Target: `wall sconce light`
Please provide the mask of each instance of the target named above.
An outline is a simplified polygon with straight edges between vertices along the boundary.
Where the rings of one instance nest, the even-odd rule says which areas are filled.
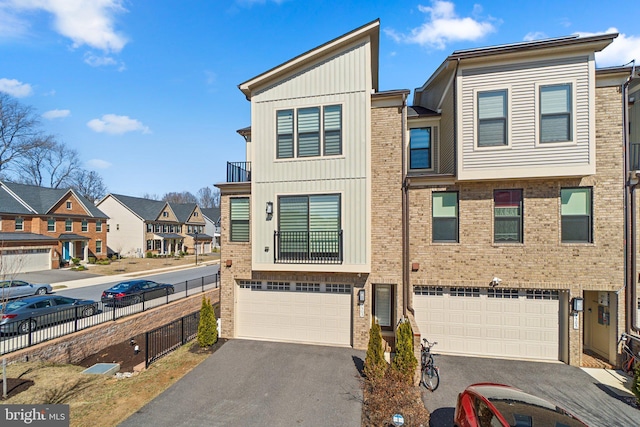
[[[268,215],[272,215],[273,213],[273,202],[266,202],[266,214]]]
[[[360,289],[358,293],[358,301],[360,305],[364,304],[365,300],[365,291],[364,289]]]
[[[231,267],[232,265],[232,261],[233,260],[230,259],[226,260],[226,264],[225,262],[226,267]]]
[[[412,267],[411,268],[413,272],[415,272],[419,270],[420,266],[420,264],[416,262],[417,263],[412,263]]]
[[[579,297],[572,298],[572,302],[571,307],[573,312],[576,313],[583,312],[584,310],[584,299]]]

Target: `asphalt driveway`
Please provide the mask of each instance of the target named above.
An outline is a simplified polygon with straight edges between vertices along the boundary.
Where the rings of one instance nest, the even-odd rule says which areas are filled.
[[[458,393],[472,383],[487,382],[507,384],[554,402],[573,413],[590,426],[595,427],[623,426],[636,427],[640,425],[640,410],[630,405],[626,399],[620,397],[581,369],[561,363],[528,362],[524,361],[439,355],[435,354],[435,361],[440,370],[440,387],[434,393],[427,391],[423,392],[423,400],[427,408],[431,413],[431,427],[445,427],[452,426],[455,407]]]
[[[230,340],[187,375],[120,425],[124,427],[152,426],[156,427],[203,426],[356,426],[361,425],[362,397],[358,368],[362,367],[366,352],[354,349],[242,340]]]

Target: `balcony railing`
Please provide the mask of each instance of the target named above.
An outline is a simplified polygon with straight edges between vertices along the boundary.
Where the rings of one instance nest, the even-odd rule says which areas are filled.
[[[275,231],[274,234],[274,263],[281,264],[341,264],[343,261],[343,233],[341,229],[340,231],[293,231],[289,232],[285,231]]]
[[[631,142],[629,148],[629,166],[631,171],[640,170],[640,142]]]
[[[231,183],[234,182],[251,182],[251,162],[227,162],[227,182]]]

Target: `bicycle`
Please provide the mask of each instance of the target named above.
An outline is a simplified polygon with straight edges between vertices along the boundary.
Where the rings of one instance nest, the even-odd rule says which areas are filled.
[[[425,338],[423,338],[423,342],[421,346],[421,383],[425,385],[426,388],[433,392],[438,388],[440,380],[438,367],[435,366],[433,356],[430,349],[438,343],[436,342],[431,343]]]
[[[621,365],[622,369],[626,374],[633,375],[638,363],[640,363],[640,352],[637,354],[634,353],[630,344],[630,339],[634,338],[626,333],[622,333],[618,341],[618,345],[622,344],[621,352],[623,360]]]

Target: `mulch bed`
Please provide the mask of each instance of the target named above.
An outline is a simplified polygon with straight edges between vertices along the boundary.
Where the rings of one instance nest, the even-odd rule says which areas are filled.
[[[24,379],[18,378],[7,378],[7,398],[10,398],[15,395],[26,390],[31,387],[35,383],[31,380]],[[0,377],[0,390],[3,390],[4,385],[2,380]],[[5,400],[2,395],[2,391],[0,391],[0,401]]]

